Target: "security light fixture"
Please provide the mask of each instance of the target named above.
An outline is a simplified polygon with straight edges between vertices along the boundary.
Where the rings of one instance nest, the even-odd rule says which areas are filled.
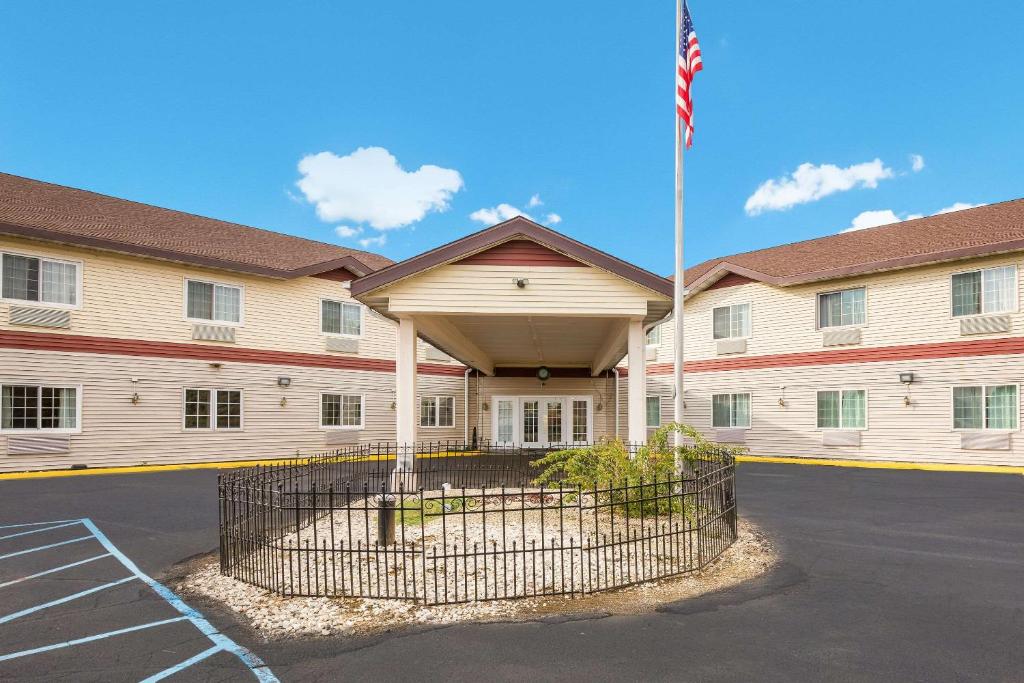
[[[219,369],[223,367],[223,364],[220,362],[209,362],[208,364],[211,368],[215,369]]]
[[[290,377],[286,376],[279,376],[277,379],[277,383],[279,387],[286,388],[290,386],[292,381]]]
[[[915,380],[915,376],[913,372],[904,372],[899,374],[899,378],[900,382],[906,385],[912,384]]]
[[[525,288],[529,284],[529,280],[526,278],[513,278],[513,283],[519,288]]]

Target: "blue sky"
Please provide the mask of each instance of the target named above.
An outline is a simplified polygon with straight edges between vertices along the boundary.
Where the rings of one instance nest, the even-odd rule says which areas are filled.
[[[524,211],[574,237],[661,273],[672,272],[674,2],[546,2],[54,3],[10,0],[0,12],[0,170],[349,246],[386,236],[374,249],[398,260],[474,231],[503,203]],[[1024,4],[987,2],[982,10],[954,2],[773,2],[693,0],[691,8],[706,64],[695,85],[697,139],[686,159],[687,262],[837,232],[861,216],[929,214],[958,203],[977,204],[1018,198],[1024,176],[1024,55],[1018,47]]]

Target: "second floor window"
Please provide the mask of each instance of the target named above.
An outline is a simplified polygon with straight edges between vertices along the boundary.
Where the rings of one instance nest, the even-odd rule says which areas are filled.
[[[322,300],[321,307],[321,331],[325,334],[334,334],[350,336],[357,336],[361,335],[362,308],[359,304],[353,303],[328,300]]]
[[[749,304],[739,304],[713,308],[713,339],[741,338],[750,337],[751,324]]]
[[[866,428],[866,414],[867,406],[866,391],[861,389],[855,390],[830,390],[817,392],[817,428],[822,429],[842,429],[853,430]]]
[[[646,332],[646,345],[651,346],[657,346],[661,344],[661,326],[657,325]]]
[[[953,429],[960,430],[993,429],[1016,430],[1018,425],[1018,386],[1012,385],[990,386],[959,386],[953,388]]]
[[[187,280],[186,305],[188,319],[229,323],[241,323],[242,299],[240,287],[193,280]]]
[[[68,262],[4,253],[0,259],[0,279],[2,283],[0,295],[4,299],[72,306],[76,306],[78,302],[78,264]]]
[[[750,428],[750,411],[751,395],[747,393],[734,393],[732,394],[717,394],[712,396],[712,426],[716,428]]]
[[[1017,306],[1017,266],[1004,266],[954,274],[951,281],[952,305],[952,313],[954,317],[1014,311]]]
[[[184,429],[189,430],[238,430],[242,428],[242,391],[235,389],[186,388],[184,392]]]
[[[866,322],[865,288],[861,287],[847,290],[818,294],[818,324],[819,328],[862,325]]]
[[[420,425],[426,427],[454,427],[454,396],[431,396],[421,398],[421,406]]]

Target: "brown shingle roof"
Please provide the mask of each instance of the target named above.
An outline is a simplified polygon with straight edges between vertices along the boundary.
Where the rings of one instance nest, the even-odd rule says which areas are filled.
[[[1024,198],[882,226],[840,234],[708,260],[686,270],[685,280],[688,287],[698,289],[709,284],[726,272],[733,272],[772,284],[786,285],[851,276],[870,272],[895,269],[977,256],[1024,249]]]
[[[12,234],[269,276],[289,278],[320,273],[339,268],[348,268],[361,275],[391,264],[392,260],[380,255],[116,198],[91,192],[0,173],[0,234]]]

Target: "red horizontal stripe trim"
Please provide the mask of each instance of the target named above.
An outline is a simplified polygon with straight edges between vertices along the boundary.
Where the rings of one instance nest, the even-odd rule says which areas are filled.
[[[395,362],[391,360],[277,351],[234,347],[86,336],[16,331],[0,331],[0,348],[103,354],[160,358],[170,358],[209,361],[265,364],[395,373]],[[465,369],[459,366],[419,363],[417,367],[419,373],[428,375],[461,376]]]
[[[1004,338],[1000,339],[979,340],[851,349],[719,359],[685,362],[684,372],[702,372],[727,371],[840,364],[851,364],[998,355],[1024,354],[1024,338]],[[647,375],[672,374],[674,366],[670,363],[648,365]]]

